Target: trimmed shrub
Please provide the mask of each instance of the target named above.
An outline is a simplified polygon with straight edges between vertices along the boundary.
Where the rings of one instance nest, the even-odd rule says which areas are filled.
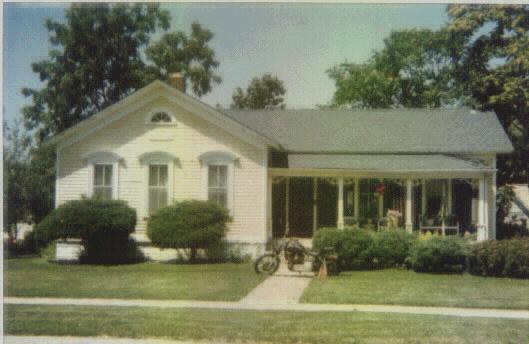
[[[445,237],[435,236],[417,240],[411,249],[409,257],[407,261],[413,270],[417,272],[450,273],[460,273],[464,271],[467,257],[467,250],[463,240],[461,238],[453,236]]]
[[[405,262],[416,239],[416,235],[409,233],[402,229],[391,229],[373,233],[373,241],[367,252],[372,268],[390,268],[404,265]]]
[[[357,229],[346,229],[342,230],[334,228],[326,228],[318,231],[313,238],[313,249],[317,251],[323,248],[329,247],[333,247],[338,257],[337,263],[339,271],[364,269],[370,266],[369,256],[368,251],[373,241],[372,237],[368,231]]]
[[[185,248],[191,250],[190,260],[195,261],[197,249],[207,249],[211,247],[217,247],[221,242],[227,229],[227,222],[231,221],[228,211],[224,208],[212,202],[193,200],[180,202],[160,209],[150,216],[147,227],[147,233],[149,238],[154,245],[161,248]]]
[[[60,239],[76,238],[81,239],[84,249],[83,262],[98,263],[118,263],[127,261],[130,251],[129,234],[133,232],[136,224],[136,212],[123,201],[95,199],[83,199],[70,201],[58,207],[45,217],[36,227],[36,238],[45,242]]]
[[[469,272],[476,275],[487,276],[509,277],[518,278],[529,278],[529,238],[514,238],[514,239],[495,241],[495,240],[478,243],[471,245],[469,261]]]

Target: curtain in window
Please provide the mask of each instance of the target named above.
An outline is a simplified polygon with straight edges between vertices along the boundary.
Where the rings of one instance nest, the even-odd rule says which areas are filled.
[[[155,211],[160,208],[167,206],[168,202],[168,192],[167,188],[168,184],[168,165],[149,165],[149,212],[151,213]]]
[[[226,208],[227,208],[227,198],[228,192],[227,185],[228,187],[227,176],[227,166],[223,165],[210,165],[208,169],[208,199]]]
[[[112,199],[113,187],[113,166],[110,164],[95,164],[94,167],[94,172],[93,193],[94,197],[105,199]]]

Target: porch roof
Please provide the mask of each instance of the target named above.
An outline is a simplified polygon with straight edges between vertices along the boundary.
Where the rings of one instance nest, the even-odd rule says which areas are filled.
[[[475,172],[484,171],[492,171],[480,162],[463,159],[445,155],[375,155],[363,154],[359,155],[307,154],[288,154],[288,166],[292,169],[343,169],[359,171],[412,172],[430,172],[463,171]]]

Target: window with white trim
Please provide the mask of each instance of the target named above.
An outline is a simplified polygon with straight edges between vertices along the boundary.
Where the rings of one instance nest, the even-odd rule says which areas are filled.
[[[82,159],[88,162],[88,167],[87,171],[88,182],[87,195],[90,197],[96,197],[106,199],[118,199],[119,197],[118,187],[119,183],[119,168],[121,157],[113,152],[99,151],[82,154]]]
[[[149,164],[148,189],[148,209],[150,214],[159,209],[168,205],[168,164]]]
[[[208,200],[212,201],[228,209],[228,165],[208,165]]]
[[[235,162],[238,158],[233,154],[229,152],[219,151],[210,151],[202,154],[198,157],[202,166],[203,199],[209,200],[221,205],[231,212],[233,211],[234,201],[234,174]]]
[[[93,186],[92,195],[95,197],[105,199],[113,199],[113,164],[94,164],[93,171],[94,172],[93,179]]]

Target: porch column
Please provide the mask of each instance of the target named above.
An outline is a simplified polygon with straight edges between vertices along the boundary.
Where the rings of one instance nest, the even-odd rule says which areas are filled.
[[[426,182],[423,178],[423,180],[421,180],[421,214],[423,217],[426,213],[427,197]]]
[[[266,211],[267,227],[267,238],[265,239],[270,240],[272,237],[273,230],[272,209],[272,199],[273,179],[270,173],[267,179],[267,198],[266,203],[267,207]]]
[[[355,178],[354,183],[354,215],[355,219],[359,224],[359,179],[357,178]]]
[[[496,212],[497,206],[496,202],[497,188],[497,171],[496,173],[497,162],[496,158],[493,158],[492,164],[492,168],[495,170],[492,175],[491,196],[491,212],[492,220],[489,226],[491,229],[490,231],[491,235],[490,239],[496,239]]]
[[[338,179],[338,201],[337,205],[338,209],[337,214],[337,226],[340,230],[344,228],[344,207],[343,196],[344,180],[343,176]]]
[[[318,196],[317,193],[318,191],[317,186],[318,178],[314,176],[313,181],[313,235],[316,233],[317,229],[318,222],[317,205],[317,200]]]
[[[290,189],[290,178],[288,177],[286,177],[285,184],[286,189],[285,190],[285,234],[289,235],[289,207],[289,202],[290,195],[289,197]]]
[[[406,182],[406,189],[405,210],[405,226],[407,231],[411,233],[413,229],[412,210],[412,191],[413,183],[411,179],[407,179]]]
[[[483,175],[479,180],[479,187],[478,210],[478,214],[477,237],[477,241],[482,241],[487,240],[487,207],[486,192],[487,194],[486,185],[486,180]]]
[[[447,184],[448,182],[447,199],[447,215],[451,215],[453,206],[452,205],[452,183],[452,179],[449,178]]]

